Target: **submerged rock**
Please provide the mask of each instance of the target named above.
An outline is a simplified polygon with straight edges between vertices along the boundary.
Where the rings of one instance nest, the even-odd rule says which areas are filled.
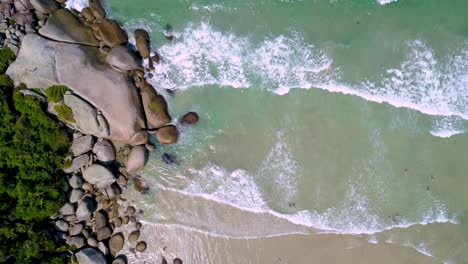
[[[140,176],[138,175],[134,177],[134,182],[133,180],[135,190],[142,193],[145,193],[149,191],[149,186],[146,180]]]
[[[95,185],[98,188],[104,188],[108,186],[109,186],[116,181],[116,179],[112,173],[105,167],[101,165],[97,164],[93,164],[84,171],[83,174],[84,179],[88,182]]]
[[[137,49],[141,56],[145,59],[149,58],[150,54],[150,38],[147,32],[143,29],[137,29],[134,31],[134,35]]]
[[[184,124],[194,124],[198,122],[199,118],[198,114],[194,112],[190,112],[186,114],[182,117],[181,123],[182,122]]]
[[[156,137],[159,142],[163,144],[172,144],[177,142],[178,138],[178,132],[176,127],[172,125],[170,125],[163,127],[159,128],[156,134]]]
[[[169,165],[178,164],[177,159],[176,161],[176,156],[171,154],[165,153],[162,156],[162,161],[167,164]]]
[[[75,214],[75,206],[72,204],[68,202],[67,202],[60,208],[59,212],[60,214],[65,216],[67,215],[71,215]]]
[[[101,252],[93,248],[86,248],[79,251],[79,252],[75,254],[77,260],[79,264],[107,264],[106,258],[104,256]]]
[[[142,145],[138,146],[136,146],[132,148],[128,157],[126,164],[125,164],[127,172],[130,174],[133,174],[143,169],[147,161],[147,157],[148,157],[146,148]]]

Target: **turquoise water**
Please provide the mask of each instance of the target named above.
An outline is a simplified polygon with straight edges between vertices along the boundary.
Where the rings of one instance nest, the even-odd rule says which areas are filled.
[[[133,194],[145,211],[145,221],[166,226],[175,226],[228,238],[265,238],[290,234],[313,234],[329,232],[365,239],[369,245],[395,245],[404,249],[394,252],[395,263],[416,263],[419,256],[427,257],[435,263],[467,263],[468,253],[467,192],[468,99],[468,1],[410,0],[386,1],[302,0],[217,1],[149,0],[107,0],[109,14],[123,23],[129,31],[141,27],[151,32],[154,47],[164,60],[157,66],[150,81],[169,101],[171,115],[176,118],[191,110],[199,112],[202,120],[196,126],[182,128],[181,141],[175,146],[159,146],[144,174],[153,184],[152,194],[144,197]],[[207,250],[219,242],[208,237],[194,241],[180,252],[189,263],[197,263],[202,255],[207,263],[220,259],[225,263],[241,263],[230,258],[249,253],[239,250],[221,257]],[[177,166],[162,164],[161,155],[166,152],[176,155],[181,163]],[[162,37],[166,23],[171,25],[177,37],[173,43]],[[403,250],[410,250],[415,255],[403,262]],[[346,247],[333,243],[333,249],[345,251]],[[344,257],[341,263],[357,263]],[[287,248],[287,243],[280,239],[279,244]],[[364,263],[374,263],[369,256]],[[166,89],[176,90],[172,96]]]

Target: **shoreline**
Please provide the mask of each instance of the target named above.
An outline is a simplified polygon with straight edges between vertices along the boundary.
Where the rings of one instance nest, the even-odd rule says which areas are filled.
[[[80,11],[66,8],[66,0],[22,1],[3,0],[1,8],[7,16],[0,30],[7,36],[4,45],[15,53],[16,59],[8,68],[6,74],[10,76],[16,85],[23,85],[22,93],[26,96],[33,96],[48,104],[47,110],[64,124],[64,128],[73,139],[65,169],[68,185],[64,187],[65,203],[57,215],[50,217],[55,229],[51,233],[58,246],[65,244],[63,252],[70,256],[72,262],[85,263],[128,263],[127,256],[118,253],[125,247],[131,247],[134,252],[144,252],[149,245],[139,237],[142,224],[138,219],[139,210],[122,197],[127,188],[133,188],[144,195],[149,189],[148,182],[138,174],[145,166],[150,154],[156,147],[149,139],[152,133],[159,144],[175,144],[178,139],[178,126],[194,124],[198,121],[198,114],[190,112],[181,117],[179,123],[175,123],[168,112],[166,100],[146,80],[145,75],[159,59],[157,54],[152,56],[151,41],[147,32],[142,29],[135,30],[135,46],[128,42],[130,32],[126,32],[117,21],[107,18],[107,13],[99,0],[90,0],[89,6]],[[130,232],[120,232],[121,226],[133,224]],[[177,257],[173,263],[183,263]],[[149,68],[144,67],[146,60]]]

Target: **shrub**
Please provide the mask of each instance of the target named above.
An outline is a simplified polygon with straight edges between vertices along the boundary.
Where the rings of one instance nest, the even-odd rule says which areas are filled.
[[[54,110],[57,112],[58,116],[60,119],[69,123],[76,123],[76,121],[74,118],[74,116],[71,108],[64,104],[60,104],[62,105],[56,105],[54,106]]]
[[[63,85],[53,85],[45,90],[45,93],[49,102],[50,101],[57,103],[63,99],[63,95],[70,89],[67,86]]]
[[[64,195],[61,190],[64,183],[64,177],[62,169],[64,159],[69,147],[69,139],[62,126],[44,113],[40,100],[36,98],[22,95],[13,89],[13,85],[3,74],[0,79],[0,201],[0,262],[7,263],[58,263],[58,254],[55,250],[56,246],[42,231],[48,227],[49,217],[58,211],[63,202]]]
[[[13,62],[15,58],[15,55],[11,49],[7,47],[0,49],[0,72],[1,74],[5,73],[9,65],[9,64]]]

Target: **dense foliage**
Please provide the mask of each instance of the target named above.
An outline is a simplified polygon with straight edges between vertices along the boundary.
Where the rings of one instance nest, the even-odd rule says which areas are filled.
[[[15,56],[12,50],[8,48],[2,48],[4,49],[0,49],[0,72],[3,73],[5,72],[9,65],[15,58]]]
[[[63,168],[63,157],[68,152],[69,140],[67,135],[62,127],[44,113],[41,103],[37,98],[25,96],[14,90],[11,80],[5,75],[0,75],[0,226],[0,262],[11,263],[61,263],[55,252],[56,245],[42,231],[47,225],[49,217],[58,211],[63,202],[61,190],[64,185]]]
[[[67,86],[63,85],[53,85],[45,90],[45,93],[49,102],[50,101],[57,103],[63,99],[63,95],[69,90]]]
[[[74,118],[74,116],[71,108],[64,104],[60,104],[62,105],[56,105],[54,106],[54,110],[56,111],[58,116],[60,119],[69,123],[75,123],[76,121]]]

